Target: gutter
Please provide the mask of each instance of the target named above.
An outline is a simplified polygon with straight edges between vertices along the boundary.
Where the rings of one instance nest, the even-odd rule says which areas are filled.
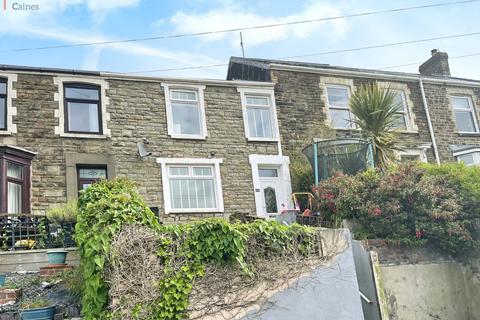
[[[419,81],[422,99],[427,120],[429,131],[431,137],[433,149],[437,165],[438,164],[440,164],[440,159],[436,142],[435,136],[431,119],[427,102],[422,78],[420,78]]]
[[[427,77],[411,75],[407,75],[379,73],[364,71],[345,70],[337,69],[319,68],[313,67],[295,66],[273,63],[270,66],[271,69],[278,70],[302,72],[343,76],[358,77],[364,77],[376,79],[388,79],[402,81],[408,81],[415,82],[422,80],[427,83],[447,84],[459,86],[474,87],[480,87],[480,81],[473,81],[456,79]]]

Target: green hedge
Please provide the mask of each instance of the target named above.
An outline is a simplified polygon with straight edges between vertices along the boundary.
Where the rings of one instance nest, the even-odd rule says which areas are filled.
[[[104,268],[111,249],[111,239],[127,224],[146,225],[158,234],[158,257],[164,268],[164,275],[158,286],[161,298],[157,301],[153,301],[146,306],[138,306],[130,311],[133,316],[147,312],[150,316],[142,319],[183,319],[188,306],[189,296],[196,278],[203,276],[207,264],[223,264],[239,267],[247,275],[251,275],[256,271],[252,269],[255,259],[267,259],[275,255],[307,256],[311,254],[318,254],[318,240],[315,229],[299,225],[287,226],[271,221],[258,221],[248,224],[237,223],[233,224],[221,219],[208,219],[196,223],[177,225],[160,225],[153,214],[139,196],[132,182],[124,179],[118,179],[94,184],[81,194],[78,204],[78,212],[76,230],[76,239],[81,259],[84,283],[82,303],[84,316],[86,320],[101,319],[120,319],[122,314],[109,312],[106,308],[108,304],[108,287],[104,280]]]
[[[478,232],[480,212],[480,169],[457,164],[433,165],[412,164],[393,166],[385,171],[369,171],[352,176],[340,174],[322,182],[316,187],[317,206],[327,219],[339,225],[343,219],[352,219],[359,224],[360,230],[356,232],[357,237],[370,238],[382,238],[406,245],[420,245],[428,243],[453,255],[465,255],[480,244],[475,237]]]
[[[121,229],[124,224],[140,224],[158,228],[159,224],[155,216],[139,196],[133,183],[125,179],[105,180],[94,184],[82,193],[78,201],[77,222],[75,232],[75,238],[80,255],[80,262],[83,272],[84,283],[82,303],[82,310],[86,320],[104,319],[103,311],[108,299],[108,288],[103,279],[103,273],[106,257],[110,250],[111,238]]]

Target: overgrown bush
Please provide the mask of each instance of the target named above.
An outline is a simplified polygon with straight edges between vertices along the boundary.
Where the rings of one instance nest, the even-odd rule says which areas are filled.
[[[114,235],[126,224],[140,224],[158,228],[159,224],[155,216],[139,196],[132,182],[125,179],[118,179],[114,180],[105,180],[94,184],[86,190],[82,192],[78,201],[78,211],[75,238],[81,258],[80,261],[83,271],[84,282],[82,304],[84,317],[88,320],[99,319],[103,317],[102,312],[107,303],[108,288],[103,279],[103,274],[106,257],[110,250],[110,244]]]
[[[383,238],[407,245],[417,245],[429,243],[449,253],[456,255],[464,254],[478,246],[478,242],[472,237],[478,224],[480,200],[477,193],[480,181],[475,179],[471,172],[480,170],[456,165],[444,165],[426,168],[413,163],[391,167],[383,172],[371,170],[354,176],[340,174],[321,182],[316,189],[317,205],[327,219],[339,225],[343,219],[352,219],[360,225],[359,233],[368,238]]]
[[[75,222],[77,214],[77,200],[69,200],[67,203],[50,208],[46,213],[46,216],[49,221],[53,223],[60,224],[63,222]]]
[[[255,289],[257,285],[268,283],[269,290],[280,287],[312,266],[317,265],[344,250],[343,246],[335,247],[336,243],[322,246],[319,232],[313,228],[297,225],[287,226],[271,221],[257,221],[245,224],[239,223],[233,224],[221,219],[207,219],[196,223],[180,225],[167,225],[151,231],[133,226],[126,226],[113,240],[113,250],[109,256],[106,278],[109,283],[114,283],[110,292],[110,318],[115,319],[180,319],[189,318],[198,319],[224,311],[242,308],[258,302],[265,294],[265,289],[259,290]],[[139,274],[154,270],[143,279]],[[157,260],[153,259],[151,252],[156,252]],[[131,248],[142,246],[133,253]],[[156,240],[157,251],[152,250]]]

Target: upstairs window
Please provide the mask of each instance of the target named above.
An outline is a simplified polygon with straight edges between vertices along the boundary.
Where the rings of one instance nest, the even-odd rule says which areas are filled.
[[[406,130],[410,129],[409,128],[408,106],[407,105],[404,92],[399,90],[394,90],[394,101],[399,107],[399,109],[397,113],[399,116],[398,121],[395,126],[395,129]]]
[[[326,85],[327,95],[327,101],[329,112],[330,122],[333,127],[337,129],[355,129],[354,125],[351,121],[353,120],[353,116],[349,109],[349,105],[350,91],[348,86],[334,85]]]
[[[172,138],[189,139],[205,139],[206,135],[206,130],[205,109],[203,95],[204,86],[191,86],[171,87],[167,84],[162,84],[165,91],[165,98],[167,118],[168,132]]]
[[[250,88],[238,87],[237,90],[240,94],[245,132],[245,137],[250,141],[269,141],[276,142],[279,138],[278,123],[277,118],[275,101],[273,88]]]
[[[7,80],[5,79],[0,78],[0,130],[7,130]]]
[[[3,146],[4,147],[0,147],[0,213],[6,213],[15,214],[30,213],[30,182],[31,160],[35,154],[21,149]]]
[[[478,125],[473,104],[471,98],[467,96],[452,96],[451,98],[452,106],[454,111],[457,128],[460,133],[478,133],[479,131]]]
[[[246,95],[245,97],[248,131],[248,138],[272,139],[276,138],[275,137],[273,123],[273,114],[271,106],[269,97],[261,96]]]
[[[102,116],[100,96],[100,87],[94,85],[80,84],[64,84],[65,122],[65,132],[74,133],[102,134]]]

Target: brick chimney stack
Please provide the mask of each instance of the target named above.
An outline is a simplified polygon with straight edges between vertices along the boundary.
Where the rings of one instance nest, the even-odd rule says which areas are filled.
[[[450,72],[448,58],[448,54],[445,52],[441,52],[437,49],[433,49],[431,52],[431,57],[421,65],[420,64],[419,70],[420,74],[430,76],[441,76],[448,77],[450,76]]]

